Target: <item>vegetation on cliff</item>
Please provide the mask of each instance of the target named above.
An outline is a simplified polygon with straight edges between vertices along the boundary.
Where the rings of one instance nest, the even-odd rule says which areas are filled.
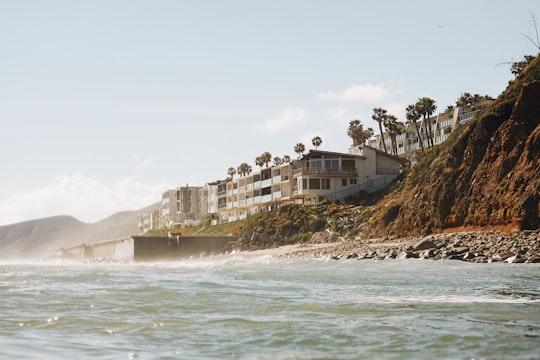
[[[374,216],[366,228],[368,235],[389,235],[396,237],[429,233],[458,228],[497,228],[509,230],[537,229],[539,225],[540,177],[540,57],[536,57],[517,77],[497,99],[494,103],[476,116],[466,125],[455,130],[446,142],[425,153],[406,179],[401,188],[389,195],[377,205]]]

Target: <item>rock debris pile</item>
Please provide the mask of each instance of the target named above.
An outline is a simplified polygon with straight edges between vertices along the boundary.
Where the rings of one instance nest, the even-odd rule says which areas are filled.
[[[423,237],[414,237],[395,240],[367,239],[344,240],[323,248],[309,249],[308,247],[282,256],[289,259],[308,258],[331,258],[336,260],[347,259],[375,259],[380,260],[413,258],[439,260],[458,260],[479,263],[504,262],[509,263],[540,263],[540,230],[506,234],[494,231],[484,232],[470,232],[446,234],[436,234]]]

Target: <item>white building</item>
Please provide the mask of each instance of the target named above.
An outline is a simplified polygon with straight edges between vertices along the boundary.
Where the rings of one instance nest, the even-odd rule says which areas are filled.
[[[444,142],[455,128],[468,122],[476,113],[485,108],[494,101],[487,99],[470,105],[456,107],[443,113],[441,113],[428,119],[428,123],[431,128],[431,132],[433,135],[433,142],[435,146]],[[421,149],[418,133],[414,124],[408,124],[403,128],[404,132],[396,137],[398,149],[398,155],[401,156]],[[418,120],[417,124],[423,146],[426,149],[430,146],[423,120]],[[380,135],[376,135],[375,138],[367,142],[370,146],[382,151],[384,148]],[[392,145],[390,138],[385,131],[384,136],[384,142],[388,152],[391,152]]]

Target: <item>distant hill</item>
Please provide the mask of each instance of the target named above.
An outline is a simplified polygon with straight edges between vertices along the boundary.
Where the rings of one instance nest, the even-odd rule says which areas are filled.
[[[401,237],[411,235],[453,230],[499,229],[505,231],[538,229],[540,224],[540,58],[538,55],[492,104],[474,117],[469,123],[456,129],[446,142],[420,155],[421,159],[398,189],[386,197],[380,204],[367,229],[367,236],[384,236]]]
[[[84,223],[70,216],[57,216],[27,221],[10,225],[0,226],[0,259],[44,258],[59,249],[68,247],[83,243],[92,243],[137,234],[138,221],[137,214],[145,213],[157,208],[160,204],[154,204],[136,211],[127,211],[116,213],[96,223]]]

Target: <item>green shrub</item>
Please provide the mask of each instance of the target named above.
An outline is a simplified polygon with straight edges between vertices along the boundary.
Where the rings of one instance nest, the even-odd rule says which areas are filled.
[[[312,233],[317,232],[323,230],[326,226],[326,221],[322,219],[316,218],[314,220],[313,218],[310,224],[310,230]]]
[[[333,232],[337,232],[338,228],[338,218],[335,214],[332,218],[331,229]]]
[[[301,232],[302,233],[298,233],[298,241],[302,242],[306,242],[312,238],[313,233],[309,232],[305,233]]]
[[[399,213],[401,206],[400,204],[396,204],[387,209],[383,217],[383,222],[386,227],[388,224],[396,219]]]

